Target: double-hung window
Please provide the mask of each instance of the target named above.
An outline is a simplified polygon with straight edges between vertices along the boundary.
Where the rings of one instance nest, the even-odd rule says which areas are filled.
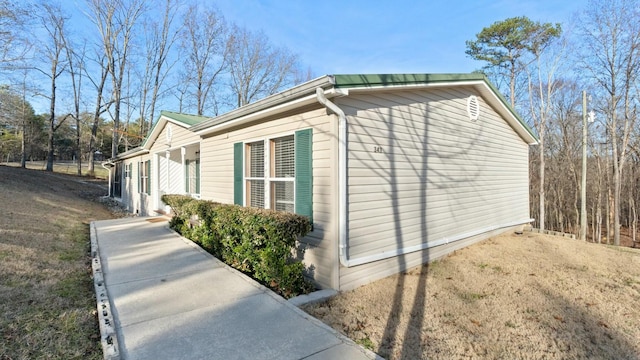
[[[270,151],[271,157],[269,166],[270,174],[269,180],[270,198],[270,208],[281,211],[295,212],[295,167],[294,144],[294,136],[293,135],[270,140]]]
[[[186,186],[185,190],[187,194],[196,195],[200,194],[200,159],[185,159],[185,182]]]
[[[234,148],[234,202],[241,205],[297,213],[311,218],[312,208],[311,129],[298,131],[293,134],[242,143],[235,143]]]
[[[139,163],[139,174],[138,189],[140,193],[150,194],[150,169],[151,161],[147,160]]]
[[[258,141],[246,144],[246,168],[245,172],[246,186],[246,197],[245,202],[246,206],[262,208],[265,208],[265,152],[264,141]]]

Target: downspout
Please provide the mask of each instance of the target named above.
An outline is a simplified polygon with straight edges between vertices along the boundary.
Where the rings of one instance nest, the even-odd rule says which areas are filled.
[[[108,197],[111,197],[111,185],[112,187],[111,180],[111,170],[115,165],[114,163],[109,160],[108,160],[101,163],[101,166],[108,171]],[[105,166],[105,165],[109,165],[110,167]]]
[[[347,169],[347,131],[346,116],[343,110],[332,102],[327,99],[322,88],[316,88],[316,96],[319,103],[338,116],[339,120],[338,140],[339,142],[338,153],[339,203],[339,209],[338,213],[339,223],[339,256],[340,262],[343,266],[348,267],[352,266],[347,256]]]
[[[347,252],[347,176],[347,121],[346,116],[342,109],[327,99],[322,88],[316,88],[316,96],[319,103],[338,116],[339,120],[339,129],[338,133],[339,147],[338,155],[339,191],[339,255],[340,263],[346,267],[351,267],[385,259],[442,245],[501,229],[530,223],[534,219],[523,219],[518,221],[495,225],[448,237],[444,237],[435,241],[383,252],[352,259],[348,259]]]

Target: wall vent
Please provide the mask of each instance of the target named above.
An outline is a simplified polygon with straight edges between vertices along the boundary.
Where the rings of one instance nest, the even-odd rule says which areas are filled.
[[[167,144],[170,144],[172,139],[172,129],[171,124],[168,124],[166,128],[166,132],[165,133]]]
[[[476,96],[472,95],[468,97],[467,102],[467,112],[469,117],[471,121],[475,121],[479,118],[480,108],[478,100]]]

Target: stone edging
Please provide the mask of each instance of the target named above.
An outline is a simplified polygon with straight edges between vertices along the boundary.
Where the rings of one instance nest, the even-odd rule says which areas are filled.
[[[91,221],[90,230],[91,246],[92,268],[92,273],[94,282],[94,286],[97,304],[97,312],[100,331],[100,336],[104,360],[120,360],[121,358],[118,343],[115,324],[111,310],[111,305],[104,280],[99,253],[95,223]]]
[[[549,235],[565,237],[573,239],[576,239],[576,235],[574,234],[561,232],[557,231],[547,230],[542,230],[538,228],[533,228],[533,227],[527,230],[534,233],[546,234]]]

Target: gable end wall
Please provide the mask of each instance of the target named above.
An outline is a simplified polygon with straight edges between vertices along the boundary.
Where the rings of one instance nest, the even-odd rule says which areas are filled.
[[[529,219],[528,199],[529,195],[528,146],[516,133],[480,96],[472,87],[462,87],[411,91],[379,92],[372,94],[353,95],[336,101],[348,114],[348,246],[349,258],[357,258],[448,239]],[[445,254],[453,249],[485,237],[479,235],[457,242],[406,255],[348,268],[341,267],[340,290],[350,289]],[[469,95],[477,95],[481,108],[480,118],[475,122],[470,120],[466,111],[466,102]]]

